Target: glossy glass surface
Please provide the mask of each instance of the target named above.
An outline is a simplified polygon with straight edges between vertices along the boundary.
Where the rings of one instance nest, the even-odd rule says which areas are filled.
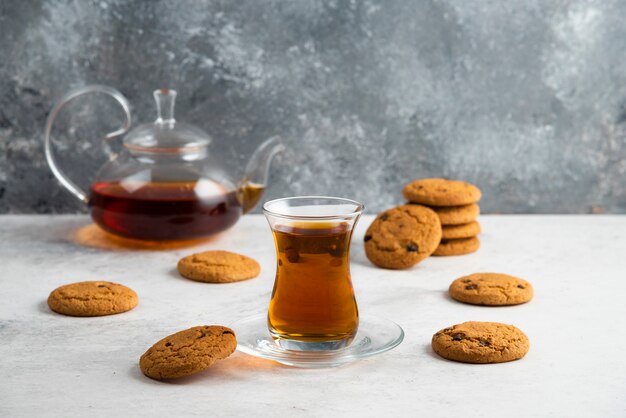
[[[266,315],[260,314],[239,321],[231,325],[237,336],[238,343],[237,350],[261,358],[277,361],[290,366],[306,368],[324,368],[338,366],[383,353],[392,349],[400,344],[404,337],[404,332],[398,324],[385,319],[369,316],[361,316],[360,321],[360,326],[351,344],[341,349],[304,351],[300,350],[291,350],[280,345],[268,332],[266,326]]]

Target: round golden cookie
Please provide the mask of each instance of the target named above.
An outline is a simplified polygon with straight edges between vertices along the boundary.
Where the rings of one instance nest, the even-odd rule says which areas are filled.
[[[467,205],[442,207],[436,206],[431,207],[438,215],[443,226],[448,225],[456,225],[469,223],[475,220],[480,215],[480,207],[475,202]]]
[[[442,240],[437,248],[432,255],[439,256],[448,256],[463,255],[471,253],[476,251],[480,248],[480,243],[479,239],[475,237],[470,238],[452,239]]]
[[[208,251],[195,254],[182,258],[178,263],[177,267],[179,272],[182,276],[192,280],[204,282],[217,283],[228,283],[250,279],[259,275],[260,271],[260,265],[253,259],[243,255],[225,251]]]
[[[513,305],[525,303],[531,300],[533,296],[533,287],[529,282],[523,279],[505,274],[497,273],[477,273],[459,278],[452,282],[449,288],[449,294],[453,299],[470,304],[494,306]]]
[[[402,269],[411,267],[432,254],[439,244],[441,237],[441,227],[439,219],[434,211],[424,206],[416,205],[403,205],[388,210],[378,215],[369,227],[364,238],[366,255],[371,262],[380,267],[392,269]]]
[[[105,281],[87,281],[69,284],[59,287],[51,292],[47,301],[49,308],[55,312],[69,316],[86,317],[100,316],[116,314],[128,311],[134,308],[138,303],[138,298],[136,293],[131,289],[122,285]]]
[[[481,197],[481,192],[476,186],[462,181],[437,178],[429,178],[425,179],[418,179],[406,185],[403,190],[404,197],[411,202],[427,205],[438,206],[455,206],[472,204],[479,201]]]
[[[473,221],[466,224],[456,225],[452,225],[442,226],[442,239],[449,239],[470,238],[475,236],[479,234],[481,230],[479,222]]]
[[[467,363],[498,363],[516,360],[525,356],[529,349],[530,345],[528,337],[520,330],[514,326],[495,322],[465,322],[439,331],[432,337],[432,348],[440,356],[449,360]]]
[[[216,361],[226,358],[235,351],[237,344],[234,331],[224,326],[199,326],[181,331],[164,338],[156,343],[141,356],[139,363],[141,371],[147,376],[154,379],[168,379],[182,377],[196,373],[208,368]]]

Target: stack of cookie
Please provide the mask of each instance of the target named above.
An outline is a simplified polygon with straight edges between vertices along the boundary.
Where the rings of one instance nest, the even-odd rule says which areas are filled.
[[[433,254],[437,256],[447,256],[467,254],[478,250],[480,243],[477,236],[480,232],[480,225],[476,220],[480,212],[480,208],[477,204],[481,197],[481,191],[474,185],[461,181],[436,178],[414,180],[403,188],[403,195],[409,202],[427,206],[438,214],[442,227],[442,237],[439,245]]]

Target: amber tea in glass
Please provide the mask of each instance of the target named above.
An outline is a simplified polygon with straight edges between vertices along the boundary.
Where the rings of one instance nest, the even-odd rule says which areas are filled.
[[[275,240],[277,259],[276,277],[268,311],[268,325],[271,335],[285,348],[303,350],[319,350],[336,349],[348,345],[355,336],[358,326],[358,309],[352,285],[349,266],[349,249],[353,229],[364,206],[351,200],[325,197],[296,197],[271,201],[264,205],[264,212],[270,224]]]

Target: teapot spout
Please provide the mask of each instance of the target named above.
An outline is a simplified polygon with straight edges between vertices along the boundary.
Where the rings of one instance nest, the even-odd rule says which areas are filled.
[[[273,157],[285,149],[279,136],[273,136],[262,143],[252,156],[247,166],[243,177],[239,183],[237,196],[242,206],[244,214],[252,210],[260,200],[262,195],[265,190],[269,174],[269,170]]]

